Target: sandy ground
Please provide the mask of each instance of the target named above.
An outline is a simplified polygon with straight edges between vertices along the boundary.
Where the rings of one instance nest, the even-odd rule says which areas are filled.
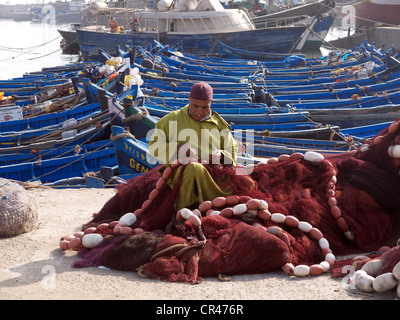
[[[45,300],[49,299],[58,300],[106,299],[111,300],[186,300],[190,299],[211,300],[354,300],[392,300],[397,298],[395,290],[379,294],[366,294],[350,287],[340,279],[333,279],[327,274],[315,277],[299,278],[289,277],[280,271],[267,274],[233,276],[229,282],[223,282],[213,277],[205,278],[202,284],[195,285],[180,283],[170,283],[142,278],[136,272],[124,272],[99,268],[90,268],[76,269],[71,267],[72,262],[79,258],[74,250],[64,252],[59,249],[59,238],[80,230],[81,225],[91,220],[91,215],[101,209],[105,202],[114,195],[114,189],[32,189],[28,191],[35,196],[40,205],[39,218],[40,225],[36,230],[14,237],[0,239],[0,300]]]

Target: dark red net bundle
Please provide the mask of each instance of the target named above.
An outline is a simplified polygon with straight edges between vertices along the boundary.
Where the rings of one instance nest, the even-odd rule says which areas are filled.
[[[293,216],[318,228],[329,242],[330,247],[335,254],[343,254],[376,250],[384,244],[393,246],[400,235],[396,225],[400,203],[400,185],[398,160],[388,156],[388,148],[397,143],[398,130],[387,129],[378,135],[384,138],[369,143],[369,149],[340,155],[325,155],[325,160],[318,162],[307,161],[301,157],[283,158],[275,163],[261,164],[248,168],[248,175],[239,175],[240,168],[224,167],[216,165],[206,165],[207,169],[214,178],[224,178],[231,188],[234,195],[265,200],[268,204],[270,212]],[[283,231],[276,236],[255,225],[266,227],[275,226],[275,222],[262,220],[257,216],[235,216],[230,218],[203,214],[201,230],[193,228],[189,222],[177,220],[174,205],[180,187],[179,180],[173,191],[168,187],[161,190],[156,200],[138,218],[134,226],[146,232],[128,236],[118,236],[98,248],[81,250],[80,255],[84,260],[75,262],[75,266],[102,265],[116,269],[138,271],[145,276],[172,281],[197,282],[206,276],[269,272],[280,268],[287,263],[311,265],[324,259],[317,241],[298,228],[281,224]],[[117,193],[84,228],[118,219],[124,214],[139,209],[155,187],[160,176],[158,167],[118,187]],[[332,191],[343,221],[341,226],[331,212],[332,205],[328,201]],[[349,230],[353,238],[349,237],[343,230]]]

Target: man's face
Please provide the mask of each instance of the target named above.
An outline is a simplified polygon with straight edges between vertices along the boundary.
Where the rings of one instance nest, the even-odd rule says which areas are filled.
[[[189,106],[190,114],[195,120],[199,121],[203,119],[208,113],[210,111],[211,105],[211,101],[201,100],[196,99],[189,97]]]

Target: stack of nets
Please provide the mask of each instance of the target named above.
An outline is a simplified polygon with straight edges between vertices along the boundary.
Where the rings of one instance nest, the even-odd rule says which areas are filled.
[[[7,179],[0,178],[0,237],[6,237],[18,235],[32,230],[38,226],[38,203],[34,197],[20,185]]]
[[[399,162],[388,155],[388,147],[398,143],[399,131],[389,134],[387,128],[378,135],[384,137],[383,142],[374,144],[372,140],[367,143],[368,148],[339,155],[324,155],[332,166],[318,165],[301,158],[259,165],[247,176],[237,175],[234,168],[206,165],[212,177],[225,177],[232,187],[232,194],[265,200],[269,205],[269,212],[294,216],[309,223],[323,233],[335,255],[363,252],[376,250],[383,245],[394,246],[400,234],[395,227],[400,207],[400,193]],[[279,269],[286,263],[301,264],[311,264],[322,261],[324,257],[316,240],[297,228],[281,226],[287,236],[281,238],[254,226],[255,222],[267,227],[274,224],[270,221],[262,221],[255,216],[251,222],[235,217],[229,218],[211,215],[202,218],[202,236],[187,222],[177,220],[173,205],[179,191],[179,182],[175,189],[164,188],[148,210],[138,218],[134,226],[144,232],[132,235],[121,235],[112,237],[96,248],[80,250],[79,254],[82,259],[75,262],[74,267],[97,266],[102,265],[115,269],[137,271],[148,277],[171,281],[198,282],[205,276],[261,273]],[[140,208],[157,184],[160,166],[118,187],[117,192],[83,229],[119,219],[124,214]],[[336,199],[344,219],[354,236],[354,241],[350,240],[338,226],[331,212],[326,193],[329,185],[332,181],[332,168],[336,174]]]

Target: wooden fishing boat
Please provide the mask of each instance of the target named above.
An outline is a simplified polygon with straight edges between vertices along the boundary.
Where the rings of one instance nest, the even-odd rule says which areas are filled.
[[[222,57],[232,58],[236,58],[249,60],[268,61],[277,61],[281,62],[288,57],[289,57],[293,54],[287,53],[273,53],[269,52],[253,51],[242,49],[232,47],[218,40],[219,52]],[[276,64],[278,66],[284,67],[284,63]]]
[[[245,108],[237,108],[236,110],[232,108],[224,109],[217,109],[221,112],[221,116],[229,123],[236,124],[248,124],[250,123],[263,125],[267,124],[288,123],[294,123],[307,120],[309,118],[309,114],[307,111],[303,112],[279,112],[275,113],[269,112],[260,108],[249,109]],[[162,117],[166,115],[171,112],[171,108],[166,108],[160,105],[148,106],[146,103],[144,106],[149,113],[153,116]]]
[[[104,167],[117,168],[116,153],[113,144],[113,140],[109,140],[110,133],[104,135],[104,130],[107,126],[111,127],[112,121],[108,121],[100,128],[94,127],[87,131],[85,136],[81,132],[80,141],[78,136],[56,139],[57,132],[53,130],[48,133],[45,140],[39,142],[32,139],[23,146],[3,148],[0,158],[0,176],[10,179],[22,181],[39,181],[43,184],[51,186],[82,186],[82,181],[86,181],[86,185],[92,185],[96,183],[96,177],[85,176],[89,172],[95,173]],[[106,120],[113,114],[120,119],[117,123],[125,123],[127,128],[131,128],[131,132],[141,138],[144,133],[154,126],[155,120],[147,115],[138,118],[132,116],[142,111],[134,107],[124,108],[117,102],[113,100],[113,95],[105,90],[93,84],[103,94],[103,99],[96,103],[98,109],[107,109],[103,116]],[[104,98],[111,100],[113,107],[107,102]],[[92,121],[96,121],[100,119],[93,118]],[[105,185],[97,181],[101,185]]]
[[[339,126],[341,129],[359,126],[375,124],[376,123],[393,121],[399,117],[400,113],[400,104],[383,104],[367,108],[356,107],[324,109],[315,109],[310,112],[310,120],[324,124],[329,124],[334,123]]]
[[[84,117],[88,117],[93,116],[101,112],[100,107],[98,103],[94,103],[90,104],[81,104],[74,107],[65,111],[45,114],[19,120],[11,121],[0,122],[0,132],[18,131],[22,131],[32,129],[38,129],[49,126],[55,125],[59,125],[69,119],[80,119]]]
[[[60,146],[75,145],[88,141],[95,141],[106,135],[107,137],[107,125],[111,122],[108,114],[100,114],[98,117],[81,119],[75,124],[64,127],[61,125],[57,125],[30,130],[14,132],[10,132],[0,135],[0,149],[1,153],[20,152],[24,150],[34,150],[46,148],[56,148]]]
[[[339,126],[334,125],[330,125],[322,126],[321,124],[310,122],[296,122],[294,123],[287,123],[266,125],[256,124],[257,125],[249,124],[232,124],[231,126],[234,131],[252,130],[255,135],[263,136],[282,137],[293,138],[316,139],[329,140],[335,133],[340,131]]]
[[[400,78],[391,80],[384,83],[371,85],[366,87],[356,87],[336,90],[332,91],[328,90],[320,91],[314,91],[310,93],[282,94],[274,95],[274,98],[278,103],[283,105],[305,100],[312,100],[347,99],[354,97],[366,96],[386,92],[392,92],[397,91],[400,86]]]
[[[360,146],[362,144],[354,139],[350,141],[347,139],[324,139],[326,140],[318,139],[289,138],[284,137],[264,136],[254,136],[252,142],[259,144],[271,145],[291,147],[295,147],[310,150],[340,150],[344,152],[350,151]],[[246,140],[243,140],[243,143],[246,143]],[[340,135],[340,132],[337,133]]]
[[[90,143],[77,143],[72,145],[68,145],[64,144],[59,146],[52,147],[44,146],[35,148],[32,144],[30,147],[32,148],[14,148],[13,150],[9,149],[4,152],[0,153],[0,166],[5,166],[24,163],[29,162],[36,162],[38,166],[42,160],[44,160],[61,157],[62,156],[69,156],[76,155],[82,153],[86,153],[109,146],[112,142],[108,139],[109,140],[102,140]]]
[[[385,122],[372,124],[370,125],[360,126],[348,128],[343,129],[340,131],[343,136],[350,136],[361,141],[372,137],[379,133],[380,131],[392,123],[392,121],[388,122]]]
[[[91,114],[80,122],[71,124],[69,120],[73,118],[67,120],[67,126],[63,129],[54,130],[54,127],[37,138],[32,138],[25,141],[19,141],[18,146],[1,148],[1,157],[4,162],[0,167],[0,176],[5,178],[22,181],[34,181],[38,180],[43,183],[79,176],[82,177],[87,173],[93,171],[98,171],[101,166],[113,166],[117,165],[115,155],[115,151],[111,140],[96,143],[87,147],[83,147],[83,144],[93,142],[97,139],[103,140],[104,134],[103,130],[107,127],[107,123],[100,127],[95,127],[94,124],[108,118],[109,114],[104,114],[99,117],[90,119]],[[34,151],[34,160],[28,153]],[[23,130],[19,132],[20,135],[27,130]],[[98,102],[96,108],[100,110]],[[64,137],[62,133],[68,133]],[[43,130],[42,127],[36,130]],[[10,164],[10,161],[15,163]]]
[[[148,152],[148,146],[147,142],[131,138],[132,137],[127,136],[125,130],[121,127],[113,125],[112,130],[114,136],[120,136],[120,138],[114,140],[119,171],[121,175],[137,174],[141,174],[155,167],[160,163]],[[260,160],[252,157],[238,156],[238,163],[245,164],[253,164],[258,162]]]
[[[302,93],[302,91],[314,92],[315,91],[331,91],[339,89],[344,89],[354,87],[362,87],[366,88],[371,85],[397,79],[400,77],[400,72],[393,69],[389,72],[385,70],[368,74],[366,70],[360,66],[360,68],[355,70],[352,75],[340,81],[333,81],[329,79],[325,82],[312,84],[312,83],[303,84],[305,83],[298,84],[295,82],[291,84],[283,84],[279,83],[269,84],[266,85],[269,91],[273,94],[290,94],[291,92],[296,93]]]
[[[146,172],[158,164],[157,160],[151,156],[148,152],[148,146],[145,142],[138,140],[133,139],[124,135],[125,131],[122,127],[114,126],[112,128],[113,135],[116,136],[120,135],[122,137],[114,140],[114,143],[118,164],[120,174],[126,174],[134,172],[137,173],[141,173]]]
[[[247,150],[251,149],[253,157],[261,157],[265,158],[278,157],[281,155],[286,154],[300,153],[304,154],[308,151],[312,151],[308,148],[304,148],[297,146],[276,145],[268,144],[258,144],[256,143],[250,146],[247,146]],[[342,150],[330,149],[321,149],[315,148],[311,150],[319,153],[332,154],[339,154],[345,152]]]
[[[322,73],[327,73],[337,69],[354,67],[372,60],[376,61],[377,65],[382,65],[382,61],[375,57],[376,53],[370,51],[365,48],[355,48],[352,52],[344,53],[323,59],[305,59],[301,56],[286,55],[286,57],[282,57],[281,61],[261,61],[257,60],[257,56],[264,54],[260,51],[251,51],[232,47],[219,42],[220,46],[225,46],[233,51],[237,50],[242,53],[248,56],[248,60],[238,59],[234,60],[230,59],[228,63],[216,62],[216,59],[195,57],[196,56],[179,53],[178,55],[171,51],[160,50],[158,55],[140,49],[136,57],[139,64],[144,59],[161,60],[161,62],[173,71],[175,67],[180,71],[184,73],[194,72],[239,76],[249,76],[250,73],[258,73],[262,72],[264,68],[268,68],[268,77],[297,76],[322,76]],[[293,57],[303,62],[299,65],[293,65],[287,60]]]
[[[31,133],[42,130],[42,137],[31,137],[25,141],[16,142],[19,146],[3,146],[0,158],[0,173],[13,179],[26,181],[39,178],[42,182],[59,185],[59,180],[70,181],[75,176],[82,178],[83,173],[89,170],[98,171],[101,166],[116,168],[116,174],[140,174],[155,166],[156,161],[147,155],[147,133],[154,128],[158,118],[187,103],[188,92],[196,79],[194,63],[190,64],[191,71],[182,69],[178,78],[177,66],[171,63],[174,72],[154,75],[151,69],[143,68],[143,93],[145,98],[141,109],[136,105],[122,106],[120,102],[126,96],[136,97],[138,90],[137,85],[123,92],[121,85],[127,73],[123,70],[103,88],[86,80],[79,88],[85,93],[85,100],[67,111],[38,116],[16,122],[0,123],[0,129],[7,134],[11,132],[20,133],[24,130]],[[216,80],[212,82],[216,98],[212,106],[231,124],[234,135],[251,132],[254,138],[251,144],[255,156],[266,157],[276,156],[280,153],[304,152],[308,150],[315,150],[328,153],[343,152],[357,145],[358,141],[365,139],[387,124],[375,123],[368,126],[350,126],[344,130],[333,121],[327,125],[309,117],[313,115],[306,109],[299,112],[286,112],[295,106],[282,108],[270,107],[264,103],[254,102],[256,93],[262,88],[251,80],[246,82],[239,79],[239,74],[227,76],[223,75],[223,70],[234,69],[234,64],[230,66],[227,60],[218,76],[218,63],[215,59],[212,73],[206,71],[207,67],[202,66],[202,75],[212,74]],[[57,132],[61,122],[71,119],[84,119],[96,121],[96,115],[101,115],[104,125],[110,128],[113,123],[112,141],[103,130],[97,140],[87,140],[92,131],[87,136],[82,133],[81,140],[71,140],[60,139]],[[396,76],[394,72],[385,78],[383,73],[378,76],[385,83],[376,85],[379,89],[395,87]],[[278,79],[302,77],[305,70],[287,75],[276,67]],[[332,116],[326,108],[310,107],[316,116]],[[73,147],[79,141],[88,146],[76,156]],[[169,85],[168,89],[160,86],[160,90],[154,90],[156,84]],[[319,80],[326,75],[325,71],[313,77]],[[318,94],[317,86],[310,90],[310,94]],[[117,114],[118,124],[110,120]],[[176,81],[176,86],[171,90],[171,81]],[[36,149],[36,157],[28,152]],[[135,68],[140,59],[130,65]],[[38,81],[42,81],[41,75],[37,73]],[[283,87],[279,86],[279,92],[285,92]],[[378,113],[385,114],[383,106]],[[393,93],[387,95],[394,98],[398,97]],[[296,92],[291,85],[289,92]],[[375,86],[366,81],[364,85]],[[396,109],[392,106],[391,112],[395,113]],[[22,80],[19,87],[25,87]],[[221,101],[225,96],[229,101]],[[371,100],[362,102],[373,104]],[[115,147],[108,148],[113,142]],[[194,77],[187,81],[188,76]],[[343,114],[343,121],[347,117]],[[162,107],[160,100],[164,103]]]
[[[38,180],[42,182],[42,183],[55,181],[64,178],[82,176],[91,171],[98,171],[101,166],[112,166],[116,165],[115,151],[113,147],[109,147],[97,151],[93,151],[77,155],[63,157],[31,162],[10,165],[0,166],[0,176],[4,178],[26,182]]]

